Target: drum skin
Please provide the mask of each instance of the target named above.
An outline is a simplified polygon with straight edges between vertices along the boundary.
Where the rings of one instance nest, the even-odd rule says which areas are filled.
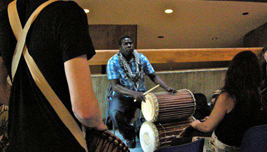
[[[178,90],[177,93],[173,94],[163,92],[152,94],[154,93],[148,93],[146,96],[146,102],[142,102],[142,106],[141,106],[144,117],[146,121],[153,122],[172,122],[181,120],[186,119],[193,115],[195,111],[196,107],[196,102],[194,96],[192,92],[186,89],[181,89],[183,90]]]
[[[174,140],[184,129],[188,127],[193,120],[192,118],[187,118],[189,119],[182,120],[177,122],[165,123],[164,124],[160,123],[144,122],[141,127],[140,130],[140,134],[139,134],[141,146],[144,152],[152,152],[160,148],[167,146],[169,146],[172,140]]]

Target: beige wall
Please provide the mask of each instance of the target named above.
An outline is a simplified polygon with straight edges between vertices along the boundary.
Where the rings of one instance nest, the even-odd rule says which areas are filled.
[[[225,68],[218,68],[214,69],[207,69],[189,70],[169,71],[161,72],[157,72],[157,74],[161,77],[163,81],[170,86],[174,87],[176,89],[188,89],[192,91],[194,93],[202,93],[206,95],[209,101],[211,97],[214,90],[219,89],[223,86],[224,82],[225,74],[227,69]],[[104,118],[105,116],[106,104],[104,100],[105,96],[106,89],[108,85],[107,75],[92,75],[92,79],[95,93],[97,98],[99,101],[102,112],[102,117]],[[153,87],[154,85],[152,81],[148,80],[150,78],[146,77],[145,78],[147,90]],[[165,91],[164,90],[160,88],[159,88],[154,91],[155,92]]]

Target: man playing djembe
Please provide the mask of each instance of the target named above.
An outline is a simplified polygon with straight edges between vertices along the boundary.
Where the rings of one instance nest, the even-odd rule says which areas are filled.
[[[142,54],[137,52],[134,48],[133,41],[131,37],[127,36],[123,36],[119,41],[120,48],[119,52],[109,59],[107,66],[107,72],[108,80],[110,80],[111,86],[113,91],[111,97],[112,99],[109,108],[109,114],[112,120],[118,128],[123,137],[127,140],[127,146],[130,148],[134,148],[136,144],[135,139],[136,132],[134,127],[130,125],[130,122],[134,117],[135,112],[137,108],[141,108],[141,102],[146,100],[143,94],[146,90],[144,83],[144,74],[148,75],[151,80],[156,84],[158,84],[164,89],[168,92],[173,93],[177,91],[164,83],[158,75],[156,75],[154,70],[147,58]],[[138,102],[134,102],[135,99]]]

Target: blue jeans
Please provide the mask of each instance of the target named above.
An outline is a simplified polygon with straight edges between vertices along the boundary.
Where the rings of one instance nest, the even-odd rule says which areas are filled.
[[[130,97],[127,97],[123,95],[116,93],[112,98],[109,108],[109,115],[115,126],[117,126],[119,131],[124,138],[124,139],[128,140],[132,140],[134,139],[136,134],[135,129],[135,127],[130,125],[131,120],[134,118],[137,108],[141,109],[141,102],[134,102],[134,98]]]

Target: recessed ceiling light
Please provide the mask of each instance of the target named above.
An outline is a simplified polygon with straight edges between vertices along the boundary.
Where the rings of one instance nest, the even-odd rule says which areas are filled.
[[[91,11],[88,9],[84,9],[85,13],[89,13]]]
[[[242,15],[248,15],[249,13],[250,12],[246,12],[242,13]]]
[[[166,13],[168,14],[173,13],[173,10],[171,9],[166,9],[165,12]]]

